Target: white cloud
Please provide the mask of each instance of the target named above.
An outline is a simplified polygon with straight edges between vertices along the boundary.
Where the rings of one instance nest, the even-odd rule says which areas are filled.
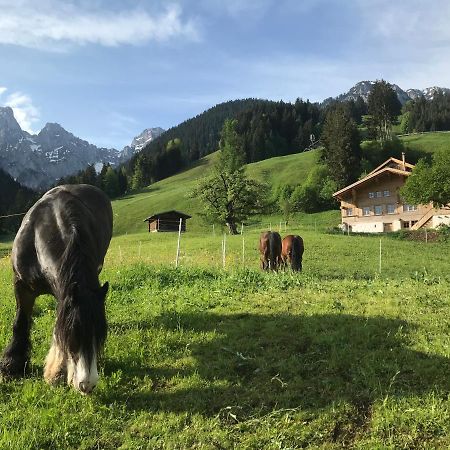
[[[304,14],[326,0],[237,0],[202,0],[201,4],[205,10],[218,15],[226,14],[236,19],[244,17],[246,22],[250,19],[257,20],[261,19],[272,8],[276,11],[288,11],[293,14]]]
[[[34,106],[31,98],[27,95],[20,92],[13,92],[7,95],[3,101],[3,95],[7,91],[7,87],[0,87],[0,104],[11,107],[13,109],[14,115],[21,128],[29,133],[34,134],[33,125],[40,120],[40,113],[37,107]]]
[[[359,9],[366,26],[366,33],[391,40],[392,45],[407,43],[411,46],[411,50],[417,50],[417,45],[421,48],[438,46],[443,44],[448,45],[450,37],[450,29],[448,25],[450,20],[450,3],[446,0],[435,0],[431,3],[420,0],[399,0],[394,2],[390,0],[372,0],[368,2],[364,0],[355,0],[356,5]]]
[[[221,0],[203,0],[202,5],[206,9],[217,14],[221,14],[224,12],[229,15],[234,17],[238,17],[246,13],[256,14],[258,16],[264,14],[274,1],[272,0],[229,0],[225,1]]]
[[[136,45],[151,41],[165,41],[177,37],[193,40],[199,39],[199,34],[195,22],[191,20],[184,20],[180,6],[172,4],[159,14],[150,14],[142,9],[115,11],[109,11],[97,9],[93,10],[78,6],[71,2],[60,2],[53,0],[38,2],[31,0],[21,0],[13,3],[8,0],[0,0],[0,44],[11,44],[27,47],[60,50],[69,44],[76,45],[96,44],[111,47],[122,45]]]

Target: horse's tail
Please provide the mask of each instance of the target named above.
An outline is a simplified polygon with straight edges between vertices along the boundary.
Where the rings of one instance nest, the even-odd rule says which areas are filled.
[[[279,243],[277,239],[277,234],[272,232],[269,236],[269,257],[270,269],[275,270],[276,270],[278,266],[279,248],[278,250],[279,244]]]
[[[301,271],[302,269],[302,265],[303,245],[303,241],[301,237],[297,236],[293,239],[292,244],[292,255],[291,266],[292,270],[297,271]]]

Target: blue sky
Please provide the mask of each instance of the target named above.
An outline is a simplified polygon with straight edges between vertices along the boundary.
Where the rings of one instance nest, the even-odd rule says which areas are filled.
[[[48,122],[57,122],[76,135],[97,145],[120,149],[145,128],[158,126],[169,128],[222,101],[250,97],[292,101],[299,97],[316,101],[345,92],[358,81],[383,78],[404,88],[423,88],[436,85],[450,87],[450,2],[446,0],[303,0],[176,0],[172,1],[118,0],[0,0],[0,105],[11,105],[21,126],[28,131],[37,132]]]

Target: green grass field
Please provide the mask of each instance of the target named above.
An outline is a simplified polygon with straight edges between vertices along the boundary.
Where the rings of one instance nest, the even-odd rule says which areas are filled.
[[[115,217],[114,235],[100,279],[111,282],[107,302],[109,334],[100,363],[101,381],[91,396],[85,397],[64,386],[48,387],[42,379],[43,362],[49,347],[55,316],[55,300],[44,296],[36,302],[32,335],[33,349],[30,372],[25,379],[0,383],[0,449],[286,449],[303,448],[326,449],[450,449],[450,242],[424,243],[381,237],[381,273],[379,263],[380,237],[333,235],[324,231],[339,222],[339,210],[310,215],[296,214],[281,234],[300,233],[305,240],[304,272],[263,273],[259,270],[258,237],[261,229],[280,228],[280,216],[255,218],[244,229],[244,236],[226,236],[226,263],[223,269],[221,249],[224,230],[207,225],[198,218],[199,204],[185,195],[210,164],[213,154],[191,169],[112,203]],[[260,162],[247,167],[250,175],[273,184],[304,180],[317,159],[317,151]],[[0,274],[2,317],[0,324],[0,348],[4,348],[10,338],[15,306],[9,257],[11,239],[0,240]],[[175,269],[177,233],[147,233],[143,219],[155,211],[176,209],[195,214],[181,240],[180,267]],[[422,144],[437,149],[439,138],[424,134]]]
[[[258,230],[244,231],[245,258],[242,262],[242,236],[227,236],[226,270],[221,269],[221,235],[189,232],[182,236],[180,266],[175,270],[176,234],[137,233],[113,238],[101,278],[110,281],[107,309],[110,332],[101,362],[101,380],[92,396],[86,398],[66,387],[48,387],[42,379],[42,365],[50,343],[54,314],[54,299],[44,296],[37,301],[32,337],[34,348],[30,374],[26,379],[0,384],[0,449],[77,448],[87,449],[196,448],[206,449],[227,448],[277,449],[282,448],[448,448],[450,444],[450,337],[449,333],[450,243],[429,244],[382,238],[382,273],[378,273],[379,238],[323,234],[307,222],[286,230],[300,233],[305,239],[304,271],[300,274],[259,272],[257,248]],[[0,260],[3,319],[0,323],[0,348],[5,346],[10,336],[14,309],[10,264],[7,257]]]

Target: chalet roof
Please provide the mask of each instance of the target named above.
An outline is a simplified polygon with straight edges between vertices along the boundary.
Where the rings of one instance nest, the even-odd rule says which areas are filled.
[[[333,197],[341,200],[344,194],[351,190],[362,186],[380,175],[387,173],[392,173],[396,175],[400,175],[406,177],[410,175],[414,165],[402,161],[395,158],[391,157],[363,178],[352,184],[347,186],[333,194]]]
[[[189,219],[193,216],[174,210],[170,210],[168,211],[160,212],[153,215],[145,219],[144,218],[144,222],[148,221],[155,220],[163,216],[169,215],[173,215],[184,219]]]
[[[388,159],[368,174],[369,175],[370,175],[381,170],[382,168],[386,167],[397,168],[400,170],[412,171],[414,167],[414,165],[395,158],[391,157]]]

